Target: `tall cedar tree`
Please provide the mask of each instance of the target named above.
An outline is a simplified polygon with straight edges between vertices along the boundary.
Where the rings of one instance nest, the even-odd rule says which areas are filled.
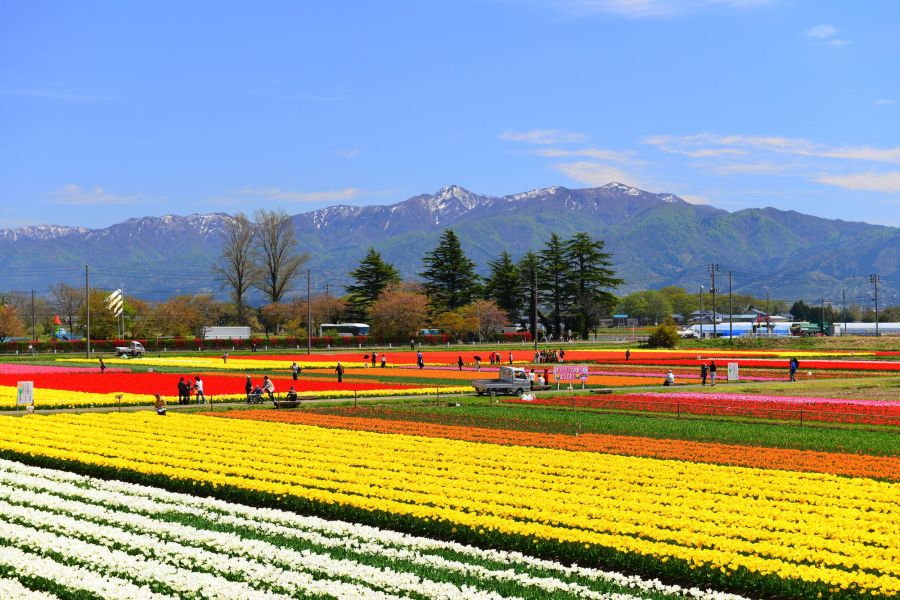
[[[266,294],[272,303],[280,302],[290,287],[291,282],[299,273],[302,266],[308,259],[307,254],[296,254],[297,243],[293,221],[283,210],[273,211],[258,209],[255,213],[257,242],[256,247],[256,255],[258,262],[259,277],[255,285]]]
[[[219,277],[222,283],[222,288],[229,288],[229,294],[235,305],[237,320],[239,325],[246,325],[246,294],[257,279],[258,271],[253,259],[253,241],[254,227],[244,213],[239,213],[225,223],[223,248],[218,262],[212,269]]]
[[[539,279],[538,284],[542,300],[549,309],[548,317],[555,339],[560,339],[563,329],[563,320],[570,316],[573,309],[576,288],[572,271],[566,257],[565,245],[559,236],[553,233],[539,254],[541,259],[545,276]]]
[[[509,321],[514,323],[518,321],[523,302],[521,291],[522,282],[518,268],[512,260],[508,252],[504,250],[498,260],[489,262],[490,273],[484,284],[484,297],[496,303],[507,315]]]
[[[383,261],[378,251],[370,247],[367,254],[358,267],[349,273],[356,282],[345,287],[349,297],[349,305],[354,318],[363,319],[367,317],[369,309],[383,291],[391,285],[398,284],[400,280],[399,272],[394,266]]]
[[[479,296],[479,278],[474,271],[475,263],[468,259],[463,252],[458,238],[452,230],[446,229],[442,234],[437,247],[423,258],[426,269],[420,275],[424,280],[424,288],[430,300],[432,310],[436,313],[456,309],[467,304]]]
[[[529,251],[519,261],[517,268],[525,290],[520,288],[518,295],[523,306],[522,322],[529,322],[532,339],[537,339],[537,323],[544,320],[539,304],[540,299],[539,288],[535,285],[544,275],[541,267],[542,261],[538,255]],[[534,313],[537,304],[538,319],[534,319]]]
[[[590,235],[580,231],[562,245],[563,258],[567,266],[573,289],[574,324],[583,339],[587,339],[588,333],[596,324],[601,316],[607,315],[616,302],[615,296],[607,290],[622,284],[623,280],[615,277],[615,273],[611,268],[611,254],[603,252],[605,242],[601,240],[593,240]]]

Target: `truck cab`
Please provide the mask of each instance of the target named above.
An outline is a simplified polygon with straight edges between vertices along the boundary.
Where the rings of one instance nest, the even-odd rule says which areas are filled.
[[[145,354],[145,350],[141,342],[135,341],[131,341],[128,346],[116,347],[115,350],[116,356],[123,357],[129,356],[130,357],[141,357]]]
[[[490,394],[514,394],[519,395],[531,389],[531,385],[526,370],[518,367],[500,366],[499,378],[487,380],[475,380],[471,383],[475,389],[477,395]]]

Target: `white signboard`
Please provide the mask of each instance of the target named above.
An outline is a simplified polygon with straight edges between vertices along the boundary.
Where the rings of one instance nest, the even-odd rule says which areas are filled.
[[[34,397],[33,393],[34,387],[32,381],[19,381],[17,389],[17,405],[33,406],[34,402]]]
[[[583,387],[588,378],[588,366],[568,365],[560,366],[558,365],[554,367],[553,374],[558,386],[561,381],[573,381],[579,379],[581,380]]]
[[[728,370],[727,381],[738,381],[739,377],[739,363],[735,362],[729,362],[727,365]]]

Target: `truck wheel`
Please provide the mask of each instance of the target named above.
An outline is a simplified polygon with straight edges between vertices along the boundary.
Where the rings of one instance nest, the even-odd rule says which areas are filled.
[[[485,392],[476,390],[476,395],[479,396],[483,396],[484,393]]]
[[[515,395],[521,396],[524,392],[523,388],[517,388],[515,392]]]

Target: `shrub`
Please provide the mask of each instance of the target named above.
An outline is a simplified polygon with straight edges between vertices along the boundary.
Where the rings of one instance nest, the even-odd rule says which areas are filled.
[[[647,341],[647,346],[658,348],[675,348],[680,339],[675,325],[665,323],[656,327],[650,334]]]

